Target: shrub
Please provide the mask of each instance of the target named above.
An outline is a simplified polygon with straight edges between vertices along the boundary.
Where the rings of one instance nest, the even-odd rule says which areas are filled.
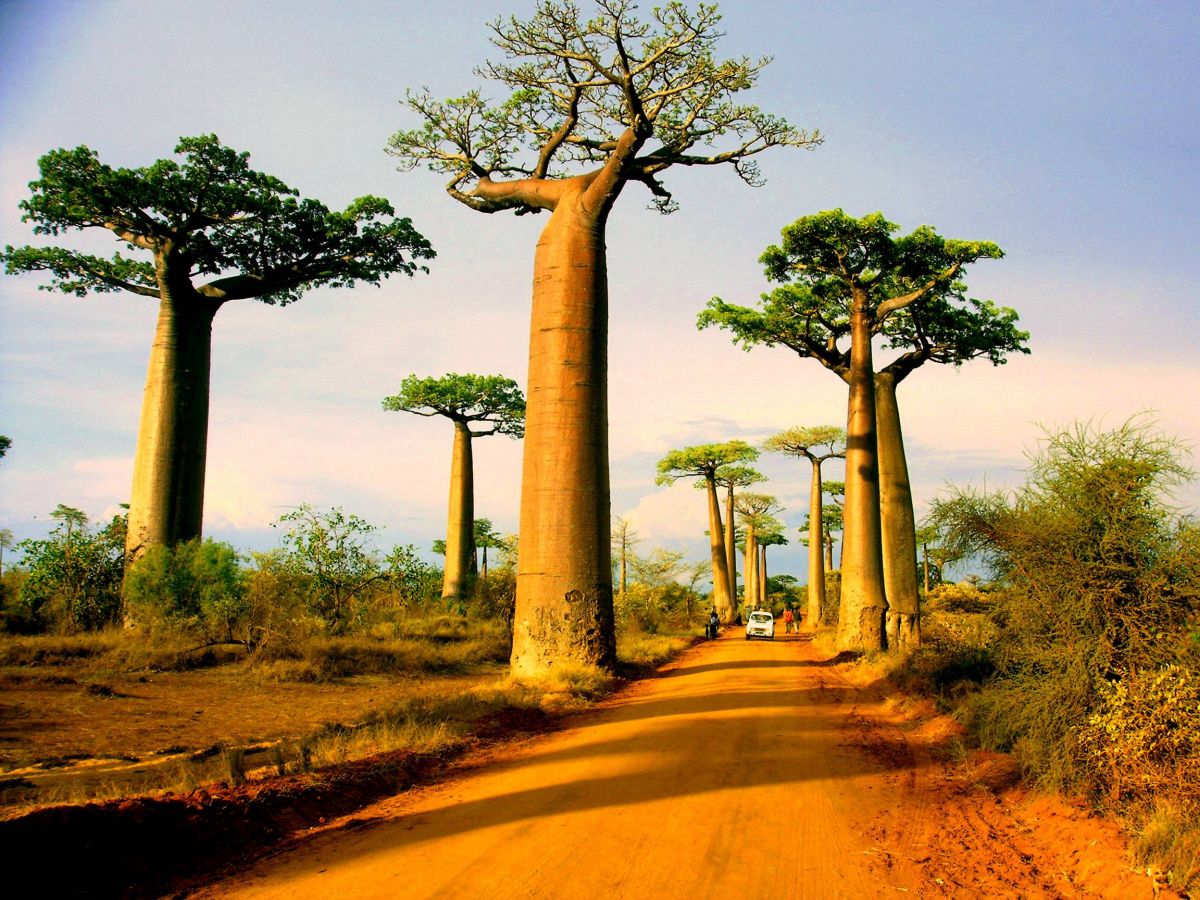
[[[88,526],[86,517],[79,511],[60,505],[52,516],[60,521],[47,539],[22,541],[18,546],[28,573],[21,587],[19,603],[21,608],[15,618],[29,630],[66,632],[97,630],[119,619],[121,607],[120,590],[124,567],[125,515],[116,516],[107,526],[94,530]]]
[[[1133,673],[1102,686],[1098,705],[1079,732],[1079,743],[1092,765],[1092,778],[1115,801],[1130,797],[1146,801],[1158,798],[1193,808],[1200,807],[1200,675],[1178,665],[1169,665],[1160,670]]]
[[[247,596],[245,575],[240,568],[238,555],[231,545],[197,538],[173,547],[158,546],[148,549],[130,569],[126,577],[124,590],[131,623],[149,629],[165,626],[194,632],[210,640],[246,641],[250,604]]]
[[[1179,660],[1188,627],[1200,610],[1200,543],[1195,526],[1177,515],[1166,501],[1171,489],[1189,478],[1177,443],[1154,434],[1145,424],[1134,421],[1110,432],[1083,425],[1046,436],[1042,450],[1032,458],[1029,482],[1012,494],[961,491],[934,506],[933,517],[960,549],[984,557],[1003,584],[991,608],[998,633],[991,651],[997,675],[985,689],[990,696],[972,702],[977,726],[1003,749],[1015,749],[1031,772],[1050,787],[1088,787],[1088,766],[1077,734],[1096,710],[1106,685],[1130,672],[1152,670]]]

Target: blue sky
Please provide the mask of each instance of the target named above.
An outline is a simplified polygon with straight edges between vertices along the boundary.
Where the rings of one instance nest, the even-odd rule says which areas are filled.
[[[905,231],[927,222],[947,236],[995,240],[1008,255],[969,272],[970,293],[1019,310],[1034,352],[999,369],[978,362],[954,372],[927,367],[904,383],[900,399],[918,508],[950,483],[1013,485],[1044,426],[1091,418],[1113,425],[1142,410],[1154,410],[1163,430],[1200,445],[1197,284],[1200,180],[1200,5],[1190,3],[760,2],[723,3],[726,55],[773,56],[752,100],[827,139],[815,152],[779,150],[759,157],[768,185],[755,191],[722,170],[682,171],[668,177],[681,210],[663,219],[635,185],[624,193],[609,224],[613,512],[633,518],[645,541],[705,557],[703,498],[688,487],[656,488],[653,463],[671,447],[738,437],[754,441],[792,425],[844,422],[845,387],[817,365],[780,350],[740,351],[720,332],[696,332],[694,316],[711,296],[752,304],[765,286],[756,258],[798,216],[837,206],[859,215],[879,209]],[[379,410],[408,373],[493,372],[524,380],[533,248],[543,217],[482,216],[448,199],[436,174],[399,173],[383,149],[389,134],[414,122],[398,102],[408,86],[452,97],[480,83],[471,69],[491,54],[485,22],[532,11],[529,2],[209,2],[205,4],[8,0],[0,4],[0,243],[35,243],[17,208],[45,150],[86,143],[111,164],[137,166],[168,154],[179,136],[211,132],[302,192],[338,207],[366,192],[387,196],[439,250],[430,275],[390,280],[381,289],[317,290],[286,310],[246,302],[222,309],[215,326],[206,533],[249,550],[275,545],[269,523],[298,502],[342,506],[384,527],[381,543],[428,543],[443,533],[451,433],[439,422]],[[44,535],[49,511],[61,501],[101,518],[126,499],[155,303],[135,296],[64,297],[37,291],[37,277],[0,277],[0,430],[15,442],[0,468],[0,525],[20,537]],[[477,447],[477,512],[515,532],[520,444],[496,436]],[[801,524],[808,474],[788,459],[763,459],[790,526]],[[773,570],[803,572],[800,549],[774,550]],[[75,245],[107,248],[108,239],[82,235]],[[1194,486],[1180,501],[1192,507],[1200,498]]]

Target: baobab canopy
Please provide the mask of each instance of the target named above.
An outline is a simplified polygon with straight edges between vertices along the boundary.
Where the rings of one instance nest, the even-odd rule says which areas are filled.
[[[112,168],[86,146],[50,151],[39,160],[41,178],[30,185],[31,197],[20,204],[36,233],[55,236],[72,229],[106,229],[131,249],[150,254],[149,261],[116,254],[107,259],[60,247],[6,247],[3,256],[8,273],[45,271],[53,278],[44,288],[83,296],[90,291],[125,291],[159,300],[158,321],[148,369],[131,493],[126,553],[135,556],[150,546],[172,546],[201,533],[206,460],[213,316],[226,301],[252,298],[280,306],[297,300],[305,290],[321,285],[352,286],[361,281],[376,284],[392,273],[414,274],[435,253],[407,219],[397,219],[386,199],[362,196],[338,213],[313,199],[297,199],[297,192],[275,177],[250,169],[249,155],[223,146],[214,134],[181,139],[175,150],[184,160],[162,159],[140,169]]]
[[[165,264],[172,278],[216,276],[206,283],[191,285],[199,296],[218,304],[227,300],[253,298],[276,305],[296,301],[306,289],[320,285],[351,286],[361,281],[377,284],[392,273],[411,274],[421,268],[417,260],[431,258],[434,252],[408,219],[397,219],[388,200],[373,196],[359,197],[340,213],[314,199],[298,199],[296,190],[274,177],[249,168],[249,154],[226,147],[212,134],[181,139],[175,150],[184,160],[161,159],[141,169],[112,168],[87,147],[53,150],[39,159],[41,178],[30,185],[32,196],[20,204],[36,233],[56,236],[69,229],[104,228],[133,249],[148,251]],[[55,278],[45,289],[77,294],[124,290],[156,298],[161,294],[155,264],[115,254],[110,260],[58,247],[8,247],[3,254],[8,272],[49,271]]]
[[[736,101],[735,94],[752,86],[770,58],[717,60],[715,54],[720,16],[715,5],[699,5],[694,11],[675,1],[651,10],[652,21],[637,21],[632,0],[597,0],[597,16],[588,20],[574,3],[543,0],[530,20],[498,20],[490,24],[492,43],[503,52],[506,62],[486,62],[477,72],[511,89],[506,100],[493,104],[477,88],[458,98],[437,101],[425,91],[408,91],[404,102],[424,120],[420,127],[395,133],[389,147],[405,169],[422,164],[450,176],[446,190],[461,202],[486,213],[511,208],[519,213],[554,207],[552,195],[523,180],[557,179],[602,167],[614,155],[622,157],[621,180],[643,182],[661,211],[672,210],[672,199],[659,177],[670,167],[729,164],[746,183],[760,184],[758,169],[750,157],[772,146],[812,147],[821,142],[820,133],[795,130],[785,120]],[[521,185],[517,190],[492,182],[495,175]]]

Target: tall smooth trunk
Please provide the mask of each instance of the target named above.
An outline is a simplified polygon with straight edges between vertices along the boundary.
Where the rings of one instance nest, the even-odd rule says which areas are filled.
[[[147,372],[135,459],[125,553],[130,562],[153,546],[171,546],[201,536],[209,411],[212,321],[218,306],[182,291],[174,294],[164,287]]]
[[[627,592],[627,542],[622,538],[620,561],[619,580],[619,588],[621,596],[624,597]]]
[[[516,676],[541,676],[560,661],[612,667],[616,655],[613,615],[607,425],[607,349],[608,305],[603,215],[584,208],[581,189],[566,189],[539,238],[535,259],[521,501],[516,604],[511,665]]]
[[[805,624],[807,629],[815,629],[822,624],[821,615],[825,600],[825,571],[822,560],[822,552],[824,548],[824,534],[822,498],[822,479],[819,463],[813,460],[810,490],[808,573],[808,613]]]
[[[886,605],[882,558],[874,378],[871,342],[872,321],[865,293],[858,287],[853,290],[851,317],[851,353],[847,425],[843,547],[841,565],[841,596],[837,643],[839,650],[871,651],[884,648],[884,616]]]
[[[767,582],[768,578],[766,557],[767,555],[767,545],[759,545],[759,568],[758,572],[759,598],[759,605],[764,609],[769,608],[768,599],[769,595]]]
[[[896,379],[891,373],[883,372],[875,376],[880,482],[880,501],[885,587],[888,606],[886,617],[887,642],[890,649],[914,649],[920,645],[920,619],[914,512],[896,393]]]
[[[713,570],[713,600],[720,621],[724,624],[733,623],[736,613],[736,598],[732,593],[727,561],[724,535],[726,530],[732,531],[734,523],[728,522],[723,526],[715,482],[709,477],[706,484],[709,518],[710,552]]]
[[[468,423],[455,420],[446,537],[445,567],[442,594],[444,600],[461,602],[466,600],[470,590],[472,561],[474,557],[473,458],[472,438]]]
[[[825,571],[832,571],[834,567],[833,562],[833,543],[832,534],[826,533],[824,540],[825,546]]]
[[[743,597],[745,606],[748,611],[756,608],[759,595],[759,576],[757,544],[756,535],[753,526],[747,518],[745,522],[746,534],[744,552],[744,567],[745,573]]]
[[[729,483],[726,490],[726,498],[725,519],[727,526],[724,530],[724,542],[727,561],[730,602],[731,608],[736,608],[738,592],[737,593],[738,578],[736,561],[737,557],[734,498],[734,487]]]

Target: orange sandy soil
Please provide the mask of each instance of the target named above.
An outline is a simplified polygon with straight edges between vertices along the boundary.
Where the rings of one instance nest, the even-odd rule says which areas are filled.
[[[237,664],[190,671],[149,674],[104,673],[68,666],[8,669],[0,674],[0,819],[25,809],[32,798],[70,798],[90,788],[104,788],[116,781],[136,789],[139,774],[151,774],[179,759],[214,746],[239,747],[304,736],[329,723],[355,724],[416,694],[453,693],[506,673],[502,666],[489,667],[475,675],[431,677],[361,676],[320,684],[258,681]]]
[[[203,898],[454,897],[521,898],[865,898],[897,896],[972,898],[1156,897],[1151,879],[1132,870],[1118,829],[1073,805],[1015,791],[1013,766],[1003,757],[978,753],[950,762],[956,727],[924,704],[900,701],[854,668],[823,657],[805,636],[784,636],[772,643],[748,643],[735,634],[691,650],[655,677],[633,684],[595,709],[569,717],[557,733],[487,747],[455,763],[432,782],[293,834],[267,856],[180,892]]]

